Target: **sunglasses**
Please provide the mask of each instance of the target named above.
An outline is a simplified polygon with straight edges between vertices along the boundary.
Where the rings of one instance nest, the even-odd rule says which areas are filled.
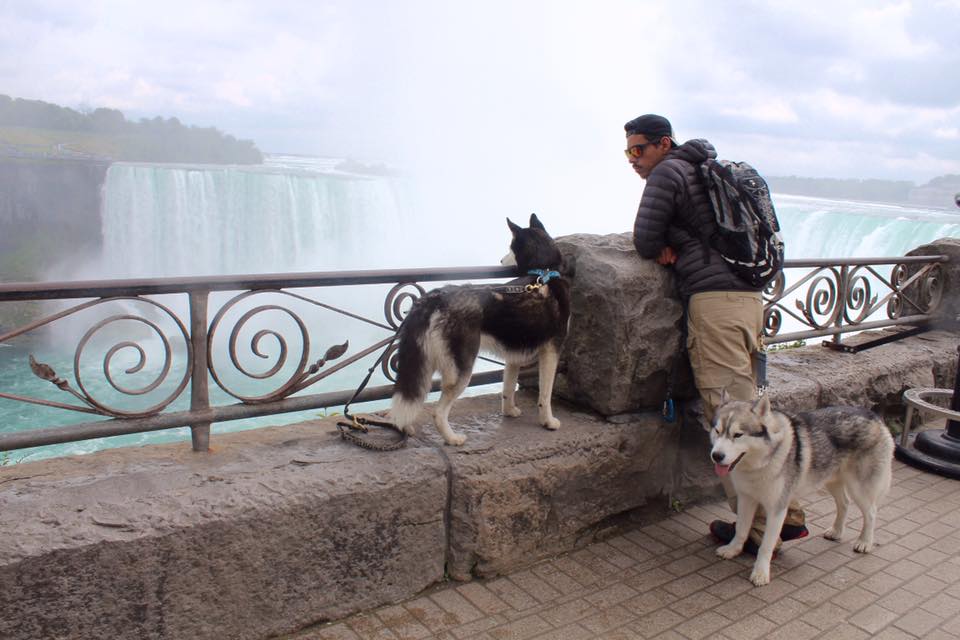
[[[653,141],[645,143],[634,145],[625,150],[624,153],[628,160],[638,159],[642,156],[646,147],[659,144],[659,140],[655,142]]]

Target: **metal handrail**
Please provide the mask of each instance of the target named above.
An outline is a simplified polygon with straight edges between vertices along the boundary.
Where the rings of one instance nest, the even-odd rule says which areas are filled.
[[[466,267],[375,270],[222,276],[0,284],[0,301],[83,300],[75,306],[0,334],[2,343],[93,307],[120,301],[136,301],[152,304],[156,313],[172,318],[178,329],[186,355],[185,372],[179,387],[159,404],[140,412],[128,412],[99,401],[82,388],[78,390],[46,364],[31,362],[34,373],[77,397],[83,404],[70,404],[14,395],[0,391],[0,398],[110,417],[114,419],[0,434],[0,451],[189,426],[195,451],[208,449],[210,423],[345,405],[354,391],[348,390],[288,397],[386,345],[388,340],[380,341],[321,371],[320,362],[310,366],[305,357],[309,351],[309,337],[304,333],[303,357],[296,376],[272,394],[251,399],[235,392],[219,379],[208,353],[224,310],[255,293],[284,295],[393,332],[402,320],[402,304],[418,297],[402,289],[411,286],[424,293],[418,283],[508,278],[516,275],[515,268],[496,266]],[[379,284],[394,285],[384,305],[386,323],[378,322],[290,291],[300,289]],[[172,310],[146,296],[188,294],[190,308],[189,329]],[[242,400],[236,404],[215,407],[210,404],[208,373],[224,391]],[[207,302],[211,292],[242,292],[224,305],[213,319],[208,317]],[[392,384],[366,388],[355,402],[382,400],[392,396]],[[189,411],[161,412],[179,396],[188,382],[191,386]],[[502,379],[502,370],[479,372],[472,377],[471,386],[494,383]],[[154,322],[127,314],[113,317],[139,321],[159,331]],[[386,357],[383,371],[391,381],[396,364]],[[80,353],[88,336],[84,337],[74,357],[75,371],[79,371]],[[110,383],[109,360],[117,346],[104,358],[104,371]],[[159,335],[169,358],[169,336]],[[138,348],[128,340],[118,346]],[[99,322],[95,329],[109,322],[112,318]],[[231,335],[231,357],[236,337]],[[284,349],[286,353],[284,337],[277,335]]]
[[[936,319],[935,313],[943,295],[943,280],[940,265],[951,260],[945,255],[925,256],[787,260],[781,273],[764,289],[764,342],[769,345],[804,340],[815,337],[831,337],[835,346],[841,342],[843,334],[872,329],[904,325],[923,326]],[[781,333],[784,316],[790,317],[807,328],[800,331]],[[810,270],[787,287],[785,273],[805,268]],[[875,268],[882,265],[892,266],[890,277],[885,277]],[[874,285],[886,288],[883,297],[873,294]],[[887,318],[878,320],[874,317],[885,309]]]
[[[130,301],[151,305],[151,313],[171,319],[176,329],[170,334],[182,344],[187,359],[182,380],[172,395],[146,410],[134,413],[106,405],[87,392],[77,374],[77,389],[47,365],[31,361],[33,372],[83,402],[79,405],[23,397],[0,391],[2,398],[111,417],[107,420],[0,434],[0,451],[189,426],[195,451],[208,449],[210,423],[344,405],[351,397],[352,389],[303,395],[304,388],[388,345],[388,338],[358,350],[333,366],[327,367],[328,354],[313,364],[308,363],[309,337],[303,322],[291,312],[304,337],[303,354],[295,374],[275,391],[251,398],[228,388],[219,378],[210,352],[225,309],[264,292],[292,298],[392,332],[402,320],[403,307],[425,291],[418,283],[509,278],[516,274],[513,268],[494,266],[471,267],[382,270],[61,282],[0,284],[0,301],[79,300],[77,305],[0,335],[0,344],[89,308],[113,302]],[[811,269],[789,288],[783,274],[764,291],[765,341],[769,344],[830,335],[837,343],[845,332],[905,324],[920,325],[932,321],[942,293],[939,265],[950,260],[945,256],[917,256],[786,261],[785,270]],[[376,284],[394,284],[384,304],[385,322],[374,321],[290,290]],[[118,318],[137,321],[159,333],[169,359],[171,337],[164,335],[152,319],[124,313],[101,321],[88,331],[75,353],[75,372],[79,371],[80,353],[91,333]],[[172,310],[148,297],[163,294],[187,294],[189,301],[189,322],[183,322]],[[141,349],[135,342],[127,341],[116,344],[104,358],[104,376],[119,392],[135,394],[141,391],[123,389],[111,378],[109,360],[121,348]],[[241,401],[236,404],[211,406],[207,379]],[[389,399],[393,388],[390,384],[366,388],[356,402]],[[239,292],[211,318],[207,307],[212,292]],[[281,309],[275,303],[248,310],[231,331],[230,353],[235,365],[236,332],[246,319],[264,309]],[[267,334],[277,339],[284,359],[288,350],[285,338],[272,329],[260,330],[250,344],[257,356],[258,341]],[[190,411],[163,412],[190,384]],[[489,384],[502,380],[502,370],[475,373],[470,385]],[[781,321],[785,313],[808,327],[804,332],[780,333]],[[882,299],[872,294],[870,280],[878,281],[890,290]],[[394,380],[395,362],[386,356],[382,369],[388,380]],[[889,279],[875,270],[878,265],[893,265]],[[888,317],[882,320],[873,319],[885,304]],[[805,296],[796,294],[805,282],[809,285]],[[816,291],[825,282],[828,292]]]
[[[0,301],[11,301],[152,295],[178,293],[299,288],[416,282],[500,278],[512,277],[516,269],[499,266],[474,266],[470,267],[402,269],[396,270],[370,270],[219,276],[53,282],[0,283]]]

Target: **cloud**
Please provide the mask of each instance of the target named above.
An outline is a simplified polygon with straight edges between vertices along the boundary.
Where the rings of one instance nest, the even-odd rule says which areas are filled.
[[[175,116],[188,124],[211,125],[254,140],[267,151],[347,155],[434,170],[462,190],[481,175],[513,185],[511,195],[525,193],[524,182],[549,186],[553,179],[584,180],[586,186],[620,184],[606,175],[622,144],[622,123],[643,112],[668,114],[681,137],[704,137],[723,142],[729,153],[798,174],[816,168],[816,175],[853,172],[866,177],[930,178],[929,171],[955,167],[960,84],[953,80],[960,65],[955,29],[960,22],[960,2],[863,2],[852,0],[814,1],[798,4],[736,0],[729,3],[683,0],[669,4],[631,0],[454,3],[424,0],[354,3],[343,0],[262,3],[171,0],[163,5],[98,0],[82,3],[40,2],[0,4],[0,92],[64,104],[116,107],[131,117]],[[818,155],[783,153],[783,148],[824,147],[832,152]]]

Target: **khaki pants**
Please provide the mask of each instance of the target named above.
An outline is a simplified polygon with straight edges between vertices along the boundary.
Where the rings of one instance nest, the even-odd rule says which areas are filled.
[[[760,292],[719,291],[698,293],[691,296],[688,305],[688,326],[687,347],[696,385],[702,399],[704,416],[711,423],[720,402],[721,394],[725,390],[732,400],[751,400],[756,398],[756,384],[752,354],[762,348],[763,318],[763,304]],[[750,535],[756,544],[760,544],[765,526],[765,515],[761,506],[757,512]],[[791,502],[784,524],[803,525],[805,521],[804,513],[796,502]],[[722,482],[732,510],[736,512],[736,495],[729,477],[723,477]]]

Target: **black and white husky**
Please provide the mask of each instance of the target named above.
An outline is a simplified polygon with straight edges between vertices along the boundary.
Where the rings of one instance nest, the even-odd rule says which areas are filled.
[[[790,501],[795,497],[824,488],[834,497],[837,514],[832,526],[823,537],[838,541],[844,533],[849,498],[856,503],[863,515],[862,527],[854,546],[855,552],[866,553],[873,549],[875,523],[880,500],[890,487],[894,444],[890,433],[876,414],[861,408],[836,406],[790,416],[772,409],[767,395],[754,402],[728,401],[724,393],[723,404],[718,410],[710,432],[712,447],[711,454],[718,475],[731,477],[737,496],[737,521],[734,539],[715,551],[721,557],[729,559],[740,554],[749,534],[757,506],[762,505],[766,514],[766,527],[750,579],[758,587],[770,582],[770,562]]]
[[[552,415],[551,396],[560,352],[567,329],[570,310],[570,285],[560,274],[562,256],[557,246],[534,213],[526,230],[506,219],[513,236],[509,253],[500,263],[516,266],[519,277],[506,285],[448,286],[430,291],[416,302],[400,328],[397,361],[397,377],[390,414],[394,423],[406,433],[411,434],[435,372],[440,371],[441,395],[434,412],[434,423],[447,445],[462,445],[467,437],[452,431],[448,419],[451,406],[468,385],[480,349],[502,358],[505,363],[502,398],[502,413],[508,417],[522,415],[514,400],[519,368],[539,358],[539,422],[548,429],[558,429],[561,423]]]

